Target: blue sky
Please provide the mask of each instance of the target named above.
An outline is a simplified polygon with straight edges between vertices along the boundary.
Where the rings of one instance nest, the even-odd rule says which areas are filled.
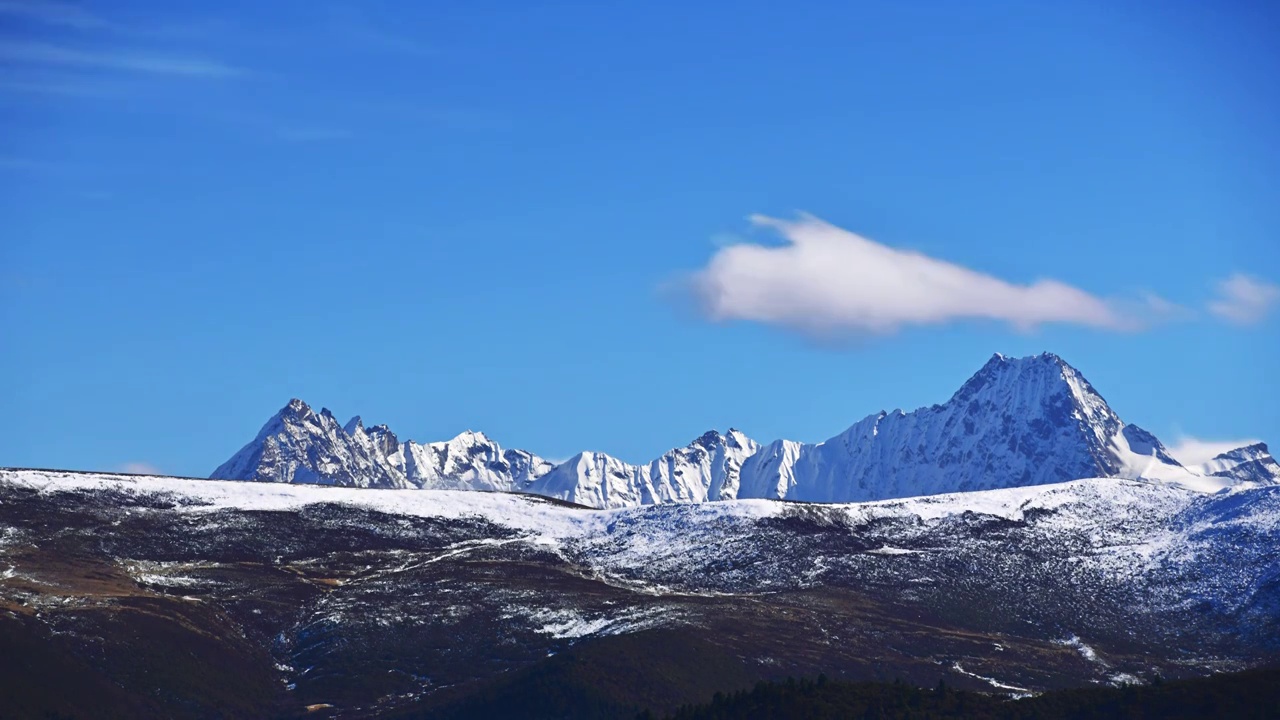
[[[293,395],[426,442],[471,429],[553,458],[592,448],[642,462],[711,428],[737,427],[759,439],[823,440],[872,411],[942,402],[993,353],[1057,352],[1081,370],[1123,416],[1165,438],[1280,440],[1280,323],[1274,310],[1280,253],[1280,50],[1273,40],[1278,14],[1268,3],[628,3],[55,3],[0,0],[0,465],[114,469],[141,463],[172,474],[207,475]]]

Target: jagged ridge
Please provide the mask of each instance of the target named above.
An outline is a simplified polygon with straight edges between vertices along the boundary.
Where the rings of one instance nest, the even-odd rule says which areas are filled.
[[[1241,481],[1258,482],[1264,483],[1277,481],[1280,477],[1280,466],[1269,452],[1268,446],[1264,443],[1259,442],[1220,454],[1197,468],[1202,474],[1229,478]]]
[[[318,413],[296,398],[267,422],[256,438],[211,475],[216,479],[311,483],[374,488],[417,488],[528,492],[597,507],[615,507],[742,498],[771,498],[823,502],[849,502],[1044,484],[1089,477],[1140,478],[1170,482],[1209,492],[1240,482],[1277,482],[1280,470],[1263,445],[1232,451],[1201,468],[1183,468],[1152,433],[1124,423],[1077,370],[1051,352],[1036,356],[1015,359],[996,354],[945,403],[907,412],[897,410],[871,415],[831,439],[814,445],[781,439],[763,447],[739,431],[711,431],[645,465],[633,465],[600,452],[583,452],[557,466],[525,450],[505,450],[482,433],[466,432],[448,441],[424,444],[400,441],[384,424],[366,429],[358,416],[341,427],[326,408]]]
[[[215,471],[210,478],[318,484],[371,488],[416,488],[495,491],[527,491],[532,481],[550,471],[552,463],[523,450],[505,450],[482,433],[467,431],[448,441],[424,444],[411,441],[401,442],[385,424],[366,429],[358,415],[341,427],[327,407],[316,414],[304,401],[293,399],[265,424],[255,439]]]

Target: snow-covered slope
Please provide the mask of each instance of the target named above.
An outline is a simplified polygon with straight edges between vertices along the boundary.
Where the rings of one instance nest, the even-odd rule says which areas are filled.
[[[1118,478],[1088,478],[1061,483],[853,503],[809,505],[754,499],[648,507],[581,508],[526,495],[419,489],[382,490],[44,470],[0,469],[0,488],[16,488],[49,497],[67,493],[101,494],[110,504],[127,505],[152,497],[144,506],[182,514],[210,516],[227,511],[298,511],[321,506],[346,506],[396,516],[482,521],[517,533],[514,539],[575,554],[605,577],[635,576],[692,590],[733,592],[768,585],[802,588],[813,578],[799,569],[815,563],[803,550],[759,539],[761,532],[833,532],[832,537],[845,538],[851,533],[873,535],[876,541],[863,551],[881,555],[936,554],[961,549],[923,540],[937,530],[999,520],[1002,532],[979,538],[1032,554],[1062,553],[1064,539],[1085,543],[1070,560],[1121,581],[1155,565],[1201,564],[1196,544],[1230,538],[1230,548],[1251,547],[1267,567],[1275,567],[1274,540],[1280,529],[1280,486],[1246,483],[1211,495],[1164,482]],[[1192,579],[1203,582],[1208,569],[1200,568]],[[1227,573],[1214,572],[1215,583],[1225,582]],[[1250,582],[1269,582],[1266,572]],[[826,561],[841,561],[843,550]],[[1213,582],[1203,592],[1213,595]]]
[[[400,442],[384,425],[366,429],[357,417],[342,428],[327,410],[317,413],[295,399],[270,420],[255,439],[213,474],[214,479],[260,480],[360,487],[449,489],[529,492],[601,508],[745,498],[770,498],[822,502],[851,502],[1046,484],[1088,477],[1106,477],[1156,480],[1203,492],[1214,492],[1241,482],[1280,482],[1280,470],[1263,445],[1232,451],[1202,468],[1184,468],[1151,433],[1123,422],[1085,378],[1055,354],[1020,358],[995,355],[945,403],[907,412],[896,410],[869,416],[835,437],[815,445],[780,439],[763,447],[738,431],[708,432],[686,447],[674,449],[648,464],[634,465],[599,452],[580,453],[557,467],[527,451],[505,450],[482,434],[469,432],[443,443]]]

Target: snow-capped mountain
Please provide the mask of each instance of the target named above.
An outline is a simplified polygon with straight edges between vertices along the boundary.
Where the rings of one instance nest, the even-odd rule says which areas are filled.
[[[1203,475],[1226,478],[1239,481],[1267,483],[1280,481],[1280,466],[1269,452],[1266,443],[1256,443],[1220,454],[1194,469]]]
[[[1032,357],[1012,358],[996,354],[945,403],[907,412],[897,410],[871,415],[831,439],[813,445],[783,439],[763,446],[736,430],[713,431],[644,465],[634,465],[600,452],[584,452],[557,466],[523,450],[505,450],[481,433],[467,432],[443,443],[400,442],[385,425],[366,429],[358,417],[341,427],[327,409],[316,413],[300,400],[293,400],[267,423],[255,439],[211,475],[215,479],[257,480],[362,487],[450,489],[527,492],[601,508],[748,498],[786,499],[819,502],[850,502],[1046,484],[1088,477],[1112,477],[1163,481],[1202,491],[1215,491],[1240,482],[1280,482],[1280,468],[1261,445],[1238,449],[1196,469],[1182,466],[1150,432],[1123,422],[1078,370],[1051,352]]]
[[[688,446],[672,450],[647,465],[631,465],[603,453],[593,452],[581,453],[558,466],[528,487],[531,492],[599,508],[614,508],[675,502],[697,502],[736,498],[744,462],[758,450],[758,443],[731,428],[727,433],[707,432]]]
[[[397,474],[388,459],[388,451],[397,452],[400,444],[385,426],[374,427],[371,432],[364,432],[357,418],[344,429],[327,408],[316,414],[304,401],[293,399],[262,427],[256,438],[214,471],[210,478],[292,483],[325,484],[359,487],[411,488],[403,474]]]
[[[810,445],[779,441],[765,447],[745,464],[740,497],[784,498],[819,502],[847,502],[1045,484],[1086,477],[1177,479],[1189,474],[1153,435],[1133,425],[1125,425],[1081,374],[1054,354],[1017,359],[997,354],[945,403],[909,412],[898,410],[871,415],[826,442]]]
[[[385,424],[366,429],[359,415],[341,427],[328,408],[316,413],[304,402],[294,398],[265,424],[255,439],[215,471],[210,478],[377,488],[416,488],[495,491],[528,491],[529,484],[552,469],[552,463],[522,450],[505,450],[481,433],[467,431],[448,441],[422,444],[411,441],[401,443]]]

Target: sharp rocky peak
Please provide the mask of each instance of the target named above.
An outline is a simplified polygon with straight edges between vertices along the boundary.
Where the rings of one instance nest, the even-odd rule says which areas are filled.
[[[304,401],[298,398],[291,398],[271,419],[287,422],[293,422],[305,420],[315,414],[311,407]]]
[[[1065,387],[1073,379],[1083,379],[1079,372],[1055,354],[1046,352],[1039,355],[1017,358],[997,353],[993,355],[981,369],[967,380],[953,396],[953,400],[962,400],[984,391],[1019,387],[1060,385]],[[1092,386],[1087,389],[1092,392]]]
[[[297,413],[303,413],[310,412],[310,406],[304,401],[296,397],[290,399],[281,412],[290,411]]]
[[[1264,456],[1270,456],[1270,452],[1268,446],[1265,442],[1257,442],[1251,444],[1242,446],[1215,456],[1215,459],[1224,459],[1228,458],[1245,459],[1255,459]]]
[[[412,442],[402,443],[385,424],[365,428],[360,416],[353,417],[343,427],[326,407],[317,413],[302,399],[293,398],[269,420],[253,440],[211,474],[213,479],[229,479],[338,485],[351,487],[402,488],[406,487],[491,490],[523,490],[526,484],[550,469],[550,464],[533,454],[520,451],[504,451],[483,433],[467,431],[448,441],[425,447]]]
[[[698,446],[707,449],[713,449],[719,446],[726,444],[726,437],[716,430],[709,430],[697,438],[690,446]]]
[[[493,441],[482,432],[467,430],[460,433],[447,442],[451,445],[472,445],[493,444]]]
[[[1207,475],[1228,478],[1235,481],[1257,482],[1267,484],[1280,483],[1280,466],[1270,453],[1266,443],[1257,442],[1219,454],[1199,467]]]

